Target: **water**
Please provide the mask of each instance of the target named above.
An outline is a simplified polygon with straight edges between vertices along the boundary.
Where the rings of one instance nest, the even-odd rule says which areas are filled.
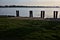
[[[45,11],[45,18],[53,18],[53,11],[58,11],[58,18],[60,18],[60,8],[0,8],[0,15],[12,15],[16,16],[16,10],[19,10],[19,15],[22,17],[29,17],[29,11],[32,10],[33,12],[33,17],[40,17],[41,13],[41,11]]]

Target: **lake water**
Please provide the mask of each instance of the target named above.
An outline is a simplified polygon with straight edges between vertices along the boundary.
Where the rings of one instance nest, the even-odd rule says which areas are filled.
[[[19,10],[19,15],[22,17],[29,17],[29,11],[32,10],[33,12],[33,17],[40,17],[41,13],[41,11],[45,11],[45,18],[53,18],[53,11],[58,11],[58,18],[60,18],[60,8],[0,8],[0,15],[12,15],[16,16],[16,10]]]

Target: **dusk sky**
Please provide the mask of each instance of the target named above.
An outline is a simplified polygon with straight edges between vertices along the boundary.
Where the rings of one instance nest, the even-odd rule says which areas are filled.
[[[31,5],[44,6],[60,6],[60,0],[0,0],[0,5]]]

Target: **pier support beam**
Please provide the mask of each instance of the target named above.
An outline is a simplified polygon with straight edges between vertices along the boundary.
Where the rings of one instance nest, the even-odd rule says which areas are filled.
[[[19,10],[16,10],[16,17],[19,17]]]
[[[45,11],[41,11],[41,18],[44,18],[45,16]]]
[[[58,11],[54,11],[54,17],[53,15],[54,19],[57,19],[58,13]]]
[[[29,11],[29,17],[33,17],[33,11]]]

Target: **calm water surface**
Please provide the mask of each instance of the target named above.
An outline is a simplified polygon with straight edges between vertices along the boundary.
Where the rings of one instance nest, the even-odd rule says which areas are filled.
[[[29,11],[32,10],[33,12],[33,16],[36,17],[40,17],[41,13],[40,11],[45,11],[45,18],[53,18],[53,11],[58,11],[59,15],[58,13],[58,18],[60,18],[60,8],[0,8],[0,15],[12,15],[16,16],[16,10],[19,10],[19,15],[22,17],[29,17]]]

